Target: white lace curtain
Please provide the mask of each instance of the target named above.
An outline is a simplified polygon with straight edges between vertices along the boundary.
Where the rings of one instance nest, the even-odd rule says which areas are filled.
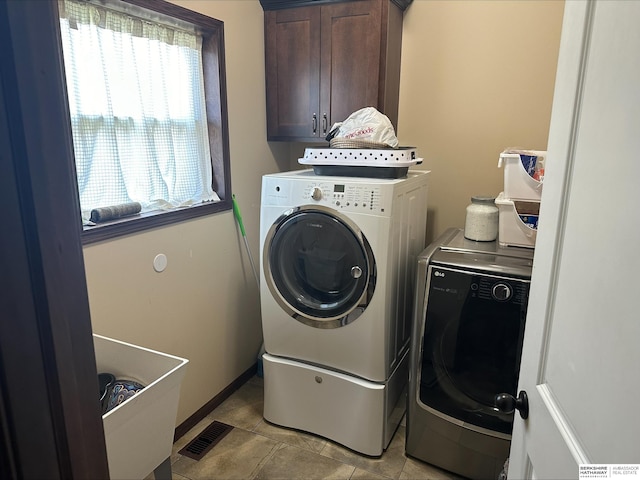
[[[142,204],[144,210],[175,208],[219,199],[212,187],[212,175],[206,117],[201,56],[201,39],[193,33],[154,23],[84,2],[60,0],[60,21],[80,199],[84,219],[89,217],[90,209],[135,201]]]

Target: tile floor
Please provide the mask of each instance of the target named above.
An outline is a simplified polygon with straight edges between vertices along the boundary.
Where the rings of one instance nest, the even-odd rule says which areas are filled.
[[[240,479],[263,480],[279,479],[284,480],[343,479],[347,480],[370,479],[418,480],[422,479],[443,480],[460,480],[460,477],[406,456],[404,452],[405,442],[405,427],[401,424],[388,448],[379,459],[363,456],[323,438],[290,429],[276,427],[263,420],[263,379],[254,376],[217,408],[185,435],[175,443],[171,460],[173,480],[223,480]],[[177,453],[214,420],[225,423],[234,427],[223,439],[198,461]]]

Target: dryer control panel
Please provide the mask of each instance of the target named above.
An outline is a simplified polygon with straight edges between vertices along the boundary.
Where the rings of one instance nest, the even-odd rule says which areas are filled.
[[[296,199],[302,202],[321,205],[340,210],[363,212],[371,211],[377,214],[385,212],[386,206],[380,186],[376,185],[337,183],[322,181],[320,182],[311,182],[304,187],[301,193],[303,197]]]
[[[306,205],[319,205],[342,211],[356,213],[372,213],[378,215],[390,215],[394,192],[393,185],[376,183],[364,181],[347,181],[343,178],[312,177],[295,181],[283,181],[276,177],[265,177],[263,182],[262,201],[263,205],[295,206]]]

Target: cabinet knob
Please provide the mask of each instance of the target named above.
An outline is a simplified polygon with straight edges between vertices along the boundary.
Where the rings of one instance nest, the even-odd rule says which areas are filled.
[[[328,118],[326,113],[324,113],[323,116],[323,135],[326,135],[327,131],[328,123]]]
[[[317,131],[317,115],[314,113],[312,117],[312,131],[314,135]]]

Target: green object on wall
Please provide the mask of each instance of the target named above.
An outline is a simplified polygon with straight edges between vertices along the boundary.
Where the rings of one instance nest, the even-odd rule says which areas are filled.
[[[240,210],[234,195],[232,195],[232,199],[233,211],[235,217],[238,223],[243,237],[246,238],[246,235],[244,226]]]
[[[252,255],[249,247],[243,222],[241,212],[234,195],[232,195],[232,200],[233,212],[240,229],[245,245],[253,273],[258,287],[258,291],[260,290],[260,286],[259,277],[255,267]]]

